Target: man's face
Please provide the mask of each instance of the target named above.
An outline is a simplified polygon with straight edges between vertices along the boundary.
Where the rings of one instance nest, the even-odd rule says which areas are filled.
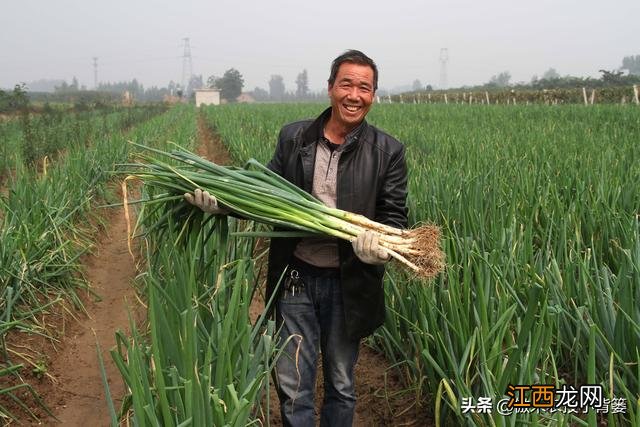
[[[339,68],[334,83],[328,87],[328,92],[332,108],[332,118],[349,130],[355,127],[364,119],[370,108],[375,94],[374,87],[374,73],[372,68],[367,65],[363,65],[351,63],[342,63]]]

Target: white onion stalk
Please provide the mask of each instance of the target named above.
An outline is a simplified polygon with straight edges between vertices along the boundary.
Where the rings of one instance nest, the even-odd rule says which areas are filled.
[[[439,246],[440,232],[437,226],[428,224],[412,229],[400,229],[376,222],[364,216],[329,207],[253,159],[249,160],[244,168],[220,166],[185,150],[175,150],[169,153],[136,144],[144,149],[170,157],[186,164],[185,168],[179,168],[146,155],[139,156],[148,163],[136,163],[124,165],[129,179],[136,177],[151,185],[159,187],[166,191],[166,200],[175,200],[177,195],[199,188],[207,191],[229,210],[243,217],[280,228],[294,229],[303,232],[326,235],[353,242],[363,231],[372,231],[377,235],[380,246],[392,257],[421,277],[430,278],[439,273],[444,267],[444,256]],[[276,236],[280,233],[275,231],[269,235]],[[153,198],[155,203],[163,198]]]

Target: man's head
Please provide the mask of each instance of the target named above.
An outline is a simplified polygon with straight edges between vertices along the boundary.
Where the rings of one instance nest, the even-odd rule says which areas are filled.
[[[335,82],[340,66],[344,63],[350,63],[362,65],[370,67],[373,72],[373,90],[376,91],[378,87],[378,70],[374,61],[362,52],[357,50],[348,50],[333,60],[331,67],[328,83],[330,88]]]
[[[378,72],[375,63],[362,52],[355,50],[349,50],[338,57],[332,62],[331,72],[328,82],[328,92],[332,107],[332,120],[341,125],[345,130],[349,130],[358,125],[364,118],[370,109],[377,87]]]

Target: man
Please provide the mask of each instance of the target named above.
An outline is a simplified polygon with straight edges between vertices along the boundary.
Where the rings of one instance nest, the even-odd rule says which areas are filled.
[[[325,392],[321,414],[321,426],[352,426],[355,405],[354,368],[358,355],[360,339],[369,335],[384,322],[383,272],[389,256],[378,244],[377,238],[373,233],[365,232],[352,243],[332,238],[271,238],[267,284],[267,299],[276,291],[276,317],[281,328],[280,337],[286,348],[276,365],[282,419],[285,426],[315,426],[314,397],[318,346],[321,350]],[[403,144],[367,123],[365,118],[373,103],[378,80],[378,71],[374,61],[358,50],[349,50],[333,61],[328,82],[328,94],[332,105],[317,118],[288,124],[282,128],[274,155],[267,167],[309,192],[329,206],[361,214],[382,223],[401,228],[407,224],[406,193],[406,170]],[[219,212],[215,200],[197,189],[194,196],[185,195],[189,201],[211,212]]]

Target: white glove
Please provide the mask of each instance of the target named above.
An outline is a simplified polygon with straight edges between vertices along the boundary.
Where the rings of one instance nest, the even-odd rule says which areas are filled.
[[[184,198],[190,203],[194,205],[204,211],[204,212],[216,215],[225,215],[229,213],[229,210],[219,206],[215,197],[210,195],[207,191],[203,191],[200,189],[195,189],[193,195],[190,193],[185,193]]]
[[[378,265],[384,264],[390,259],[390,255],[383,247],[378,244],[378,238],[377,234],[371,231],[366,231],[358,235],[357,239],[352,242],[354,252],[359,259],[364,263]]]

